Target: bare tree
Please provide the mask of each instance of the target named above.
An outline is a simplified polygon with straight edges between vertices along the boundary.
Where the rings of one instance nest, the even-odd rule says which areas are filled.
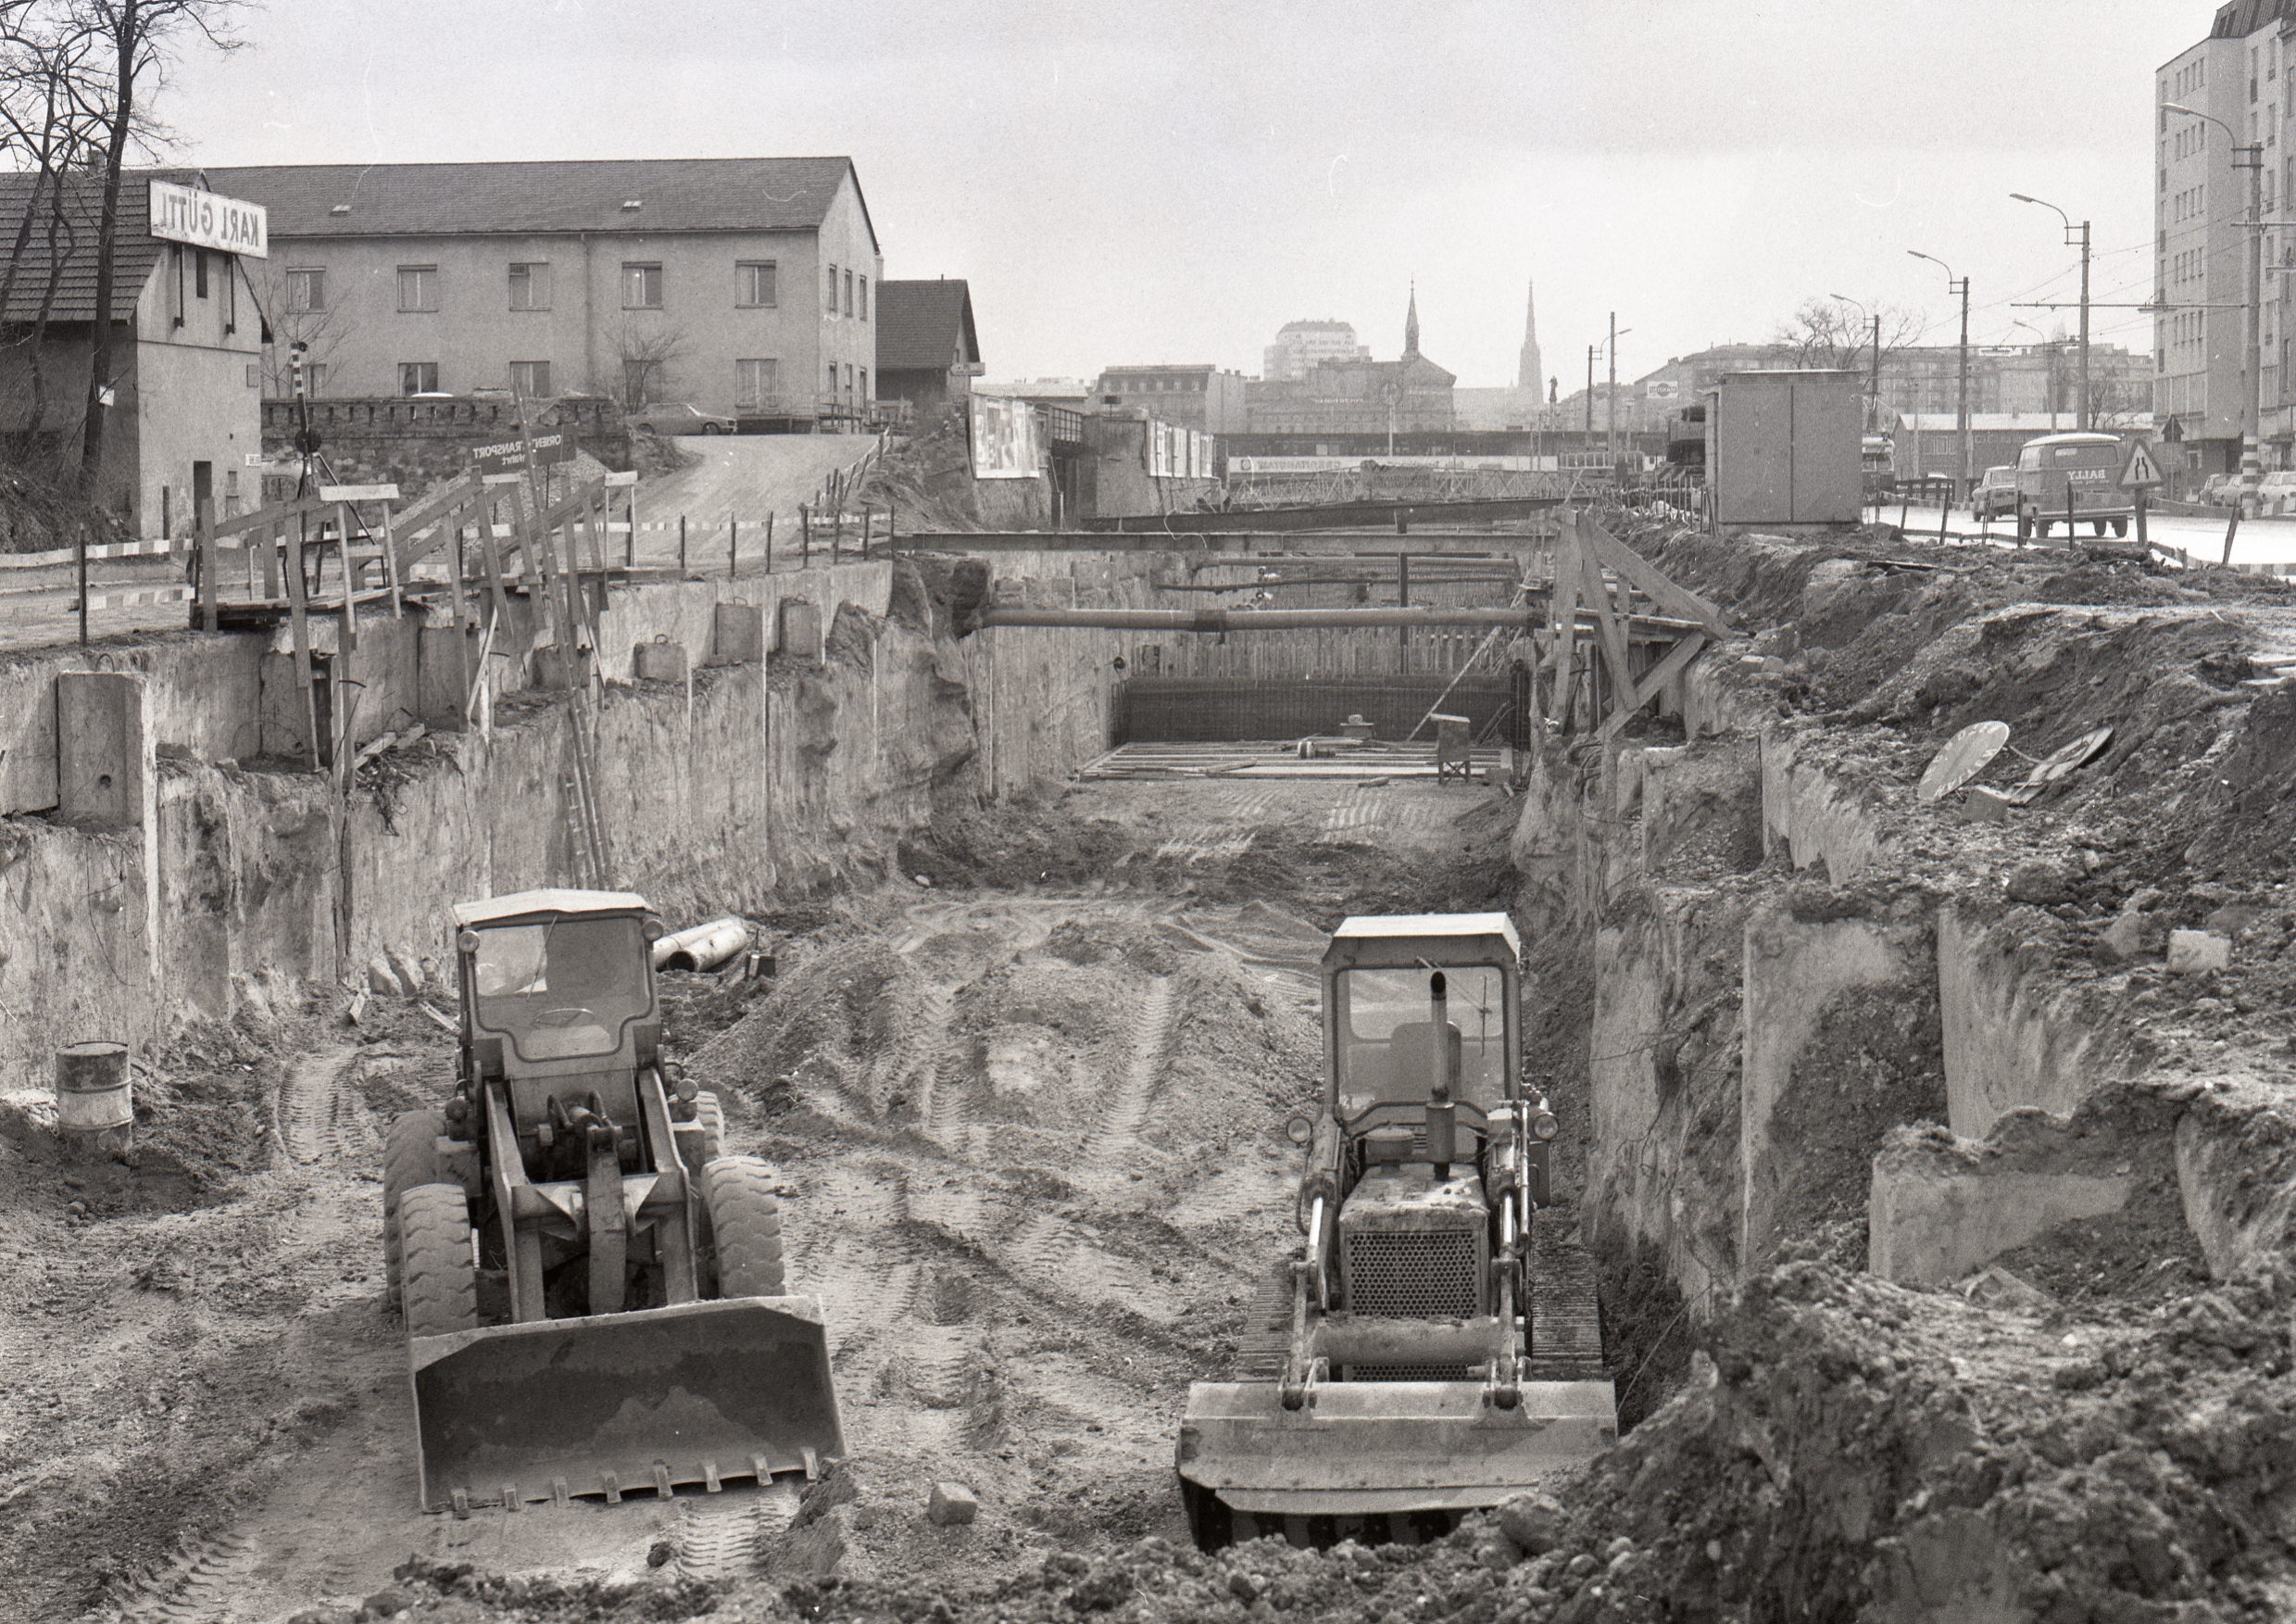
[[[240,0],[65,0],[71,14],[101,42],[101,55],[91,54],[89,71],[74,80],[80,108],[102,125],[102,207],[97,228],[94,340],[81,459],[82,481],[93,482],[101,464],[107,417],[105,401],[112,369],[113,324],[111,318],[121,178],[132,142],[156,146],[164,137],[139,104],[139,88],[154,93],[164,84],[167,69],[185,46],[201,42],[219,50],[235,49],[244,43],[229,31]]]
[[[635,410],[665,397],[671,372],[688,351],[684,329],[652,322],[634,323],[625,318],[616,332],[616,352],[621,372],[618,392],[625,409]]]
[[[7,420],[22,462],[37,460],[49,409],[48,334],[66,264],[92,227],[77,172],[88,156],[94,126],[80,108],[76,85],[97,42],[81,20],[51,0],[0,0],[0,169],[7,170],[11,208],[20,205],[0,271],[0,315],[14,317],[0,322],[0,354],[21,358],[7,368],[10,400]]]
[[[297,308],[285,270],[274,261],[262,261],[258,271],[250,264],[259,310],[271,334],[271,342],[265,346],[263,363],[264,397],[273,399],[287,398],[292,393],[292,348],[297,344],[303,345],[305,370],[328,364],[332,354],[358,328],[341,307],[342,291],[332,289],[323,299],[321,308]]]
[[[1774,334],[1773,345],[1796,366],[1875,371],[1875,315],[1879,317],[1879,344],[1882,365],[1889,356],[1910,346],[1927,325],[1921,312],[1880,306],[1869,312],[1842,298],[1807,298]]]

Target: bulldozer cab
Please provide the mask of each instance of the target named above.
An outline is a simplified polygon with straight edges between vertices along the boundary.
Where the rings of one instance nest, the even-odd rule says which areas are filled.
[[[1496,913],[1459,915],[1349,918],[1336,930],[1323,961],[1327,1052],[1327,1109],[1351,1122],[1377,1104],[1423,1105],[1429,1101],[1442,1057],[1436,1045],[1431,978],[1442,972],[1450,1097],[1484,1111],[1518,1098],[1521,1087],[1516,1066],[1520,942],[1506,914]]]

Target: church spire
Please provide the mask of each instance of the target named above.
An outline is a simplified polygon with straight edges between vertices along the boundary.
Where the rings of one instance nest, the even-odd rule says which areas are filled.
[[[1535,291],[1526,288],[1525,334],[1520,356],[1517,388],[1535,392],[1544,390],[1545,384],[1541,355],[1536,334],[1535,309]]]
[[[1405,327],[1403,359],[1410,359],[1419,357],[1419,322],[1416,311],[1415,294],[1415,278],[1411,283]]]

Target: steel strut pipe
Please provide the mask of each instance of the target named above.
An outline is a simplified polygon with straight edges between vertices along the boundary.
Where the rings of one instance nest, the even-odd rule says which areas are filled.
[[[986,609],[978,614],[975,623],[982,627],[1059,627],[1211,633],[1349,627],[1436,627],[1539,629],[1549,623],[1549,612],[1545,607],[1457,609],[1376,608],[1309,610],[1181,610],[1046,609],[1014,606]],[[1676,634],[1706,628],[1697,621],[1637,612],[1621,618],[1633,626]],[[1597,625],[1597,616],[1584,610],[1575,618],[1580,628]]]
[[[1541,609],[1427,609],[1396,608],[1232,611],[1217,609],[1187,610],[1048,609],[1005,607],[982,611],[976,623],[983,627],[1013,626],[1224,632],[1343,627],[1534,627],[1545,624],[1548,617]]]

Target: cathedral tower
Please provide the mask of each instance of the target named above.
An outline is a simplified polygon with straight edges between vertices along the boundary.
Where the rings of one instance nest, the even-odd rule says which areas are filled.
[[[1526,291],[1525,334],[1520,357],[1516,388],[1543,396],[1546,383],[1539,348],[1536,335],[1535,305],[1534,290]]]

